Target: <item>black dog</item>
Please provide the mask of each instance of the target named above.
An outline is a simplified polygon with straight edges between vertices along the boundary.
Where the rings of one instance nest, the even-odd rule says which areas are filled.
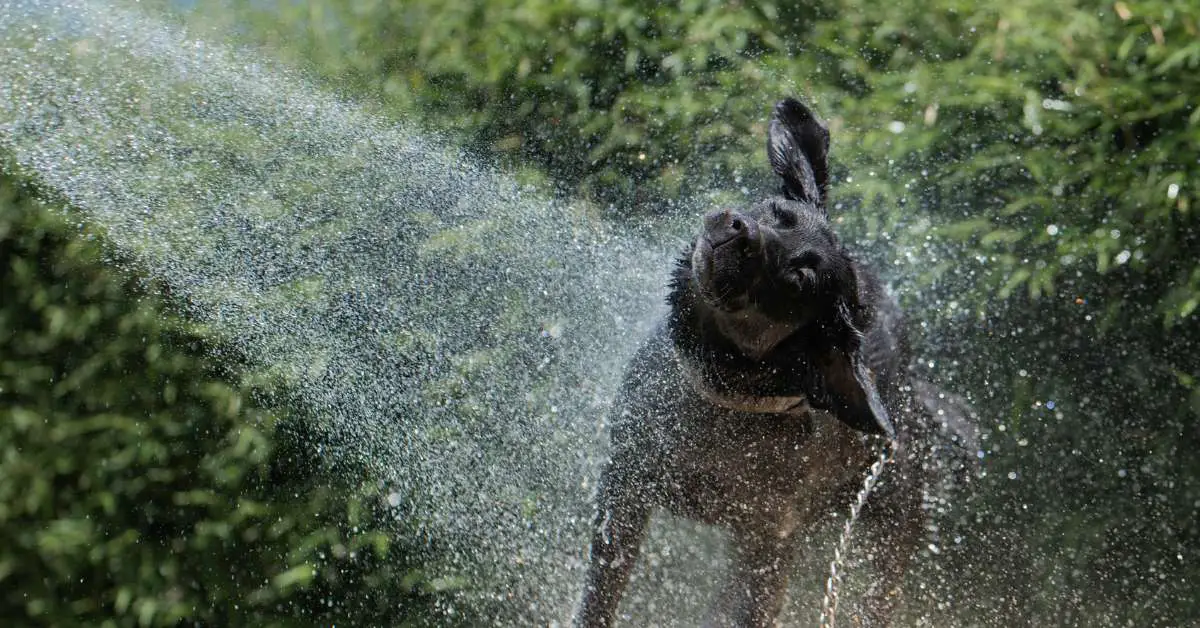
[[[635,561],[651,511],[655,506],[732,531],[733,569],[713,614],[715,624],[758,627],[771,624],[782,606],[795,537],[833,512],[844,513],[884,440],[874,434],[897,440],[899,450],[864,515],[863,534],[870,543],[880,582],[866,595],[859,622],[886,624],[898,599],[898,583],[922,531],[921,464],[907,445],[928,413],[914,398],[897,309],[873,274],[845,250],[829,226],[826,205],[829,132],[803,104],[791,99],[777,103],[767,139],[769,162],[782,181],[782,193],[739,211],[728,209],[707,214],[700,235],[679,261],[669,299],[670,315],[630,364],[611,423],[612,458],[602,473],[586,588],[575,623],[587,627],[610,625]]]

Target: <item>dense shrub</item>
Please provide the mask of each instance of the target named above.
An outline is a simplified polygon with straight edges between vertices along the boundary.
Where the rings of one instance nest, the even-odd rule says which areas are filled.
[[[226,369],[236,354],[178,318],[139,280],[114,269],[94,234],[69,222],[66,213],[38,204],[4,177],[0,182],[0,476],[0,617],[17,625],[177,625],[183,622],[219,626],[303,625],[344,621],[357,624],[421,624],[437,599],[433,586],[391,540],[369,489],[335,482],[296,460],[312,460],[295,421],[255,404],[251,382]],[[211,359],[211,352],[224,349],[221,361]]]

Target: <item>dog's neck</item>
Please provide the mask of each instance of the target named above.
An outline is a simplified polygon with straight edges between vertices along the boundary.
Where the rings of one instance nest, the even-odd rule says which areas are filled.
[[[754,360],[760,360],[784,340],[797,331],[798,326],[773,320],[759,312],[754,308],[747,308],[736,312],[719,312],[714,315],[716,326],[723,336],[732,341],[745,356]]]
[[[700,370],[693,365],[688,357],[677,349],[676,358],[685,377],[694,389],[707,401],[716,406],[734,411],[760,414],[785,414],[797,416],[806,416],[813,412],[806,396],[800,395],[760,396],[719,390],[709,384]]]

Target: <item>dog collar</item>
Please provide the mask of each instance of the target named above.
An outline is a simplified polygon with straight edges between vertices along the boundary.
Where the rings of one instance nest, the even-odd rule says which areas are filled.
[[[690,364],[688,359],[676,349],[675,355],[685,377],[696,391],[707,401],[717,406],[730,410],[749,413],[782,414],[798,416],[806,416],[812,412],[806,396],[759,396],[718,391],[707,385],[698,371]]]

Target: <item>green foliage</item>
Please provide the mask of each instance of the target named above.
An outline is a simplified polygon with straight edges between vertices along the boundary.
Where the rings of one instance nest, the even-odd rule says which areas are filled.
[[[395,111],[415,112],[437,127],[462,131],[471,145],[488,154],[538,160],[556,177],[608,198],[671,194],[712,175],[721,180],[744,162],[751,146],[759,146],[766,101],[760,88],[778,82],[774,69],[793,48],[786,38],[807,28],[812,10],[804,5],[782,8],[770,3],[752,7],[713,2],[687,2],[673,5],[638,1],[608,3],[555,0],[445,3],[421,0],[417,2],[267,4],[205,13],[255,22],[254,35],[316,66],[321,73],[353,93],[367,95]],[[799,61],[810,74],[815,69],[811,59]],[[790,24],[774,31],[774,23]],[[755,126],[758,136],[745,132]]]
[[[1129,273],[1168,326],[1180,322],[1200,307],[1200,268],[1196,262],[1196,202],[1200,144],[1200,10],[1193,3],[1156,0],[1093,8],[1091,3],[975,2],[952,0],[879,6],[859,0],[789,3],[645,2],[600,3],[581,0],[313,2],[235,5],[233,11],[211,12],[256,24],[251,34],[312,66],[335,83],[405,117],[414,113],[436,128],[454,129],[487,154],[539,160],[557,180],[609,199],[652,201],[702,185],[731,185],[762,172],[761,147],[768,107],[779,96],[794,92],[816,100],[834,128],[834,155],[851,175],[835,188],[848,201],[867,200],[871,216],[850,218],[875,233],[911,220],[913,208],[932,214],[941,241],[968,242],[973,255],[985,257],[979,277],[1003,297],[1020,290],[1034,297],[1055,294],[1074,273]]]
[[[97,238],[66,223],[67,215],[34,202],[5,178],[0,180],[0,380],[0,604],[0,615],[21,625],[172,626],[186,621],[212,625],[305,625],[343,621],[355,624],[419,624],[436,601],[433,584],[394,546],[370,488],[332,483],[306,471],[296,461],[313,457],[302,439],[293,437],[303,426],[254,403],[251,382],[238,380],[209,356],[220,347],[169,312],[156,292],[110,268]]]
[[[968,242],[974,254],[988,258],[980,275],[1004,297],[1021,288],[1033,297],[1056,295],[1077,271],[1090,275],[1088,295],[1118,302],[1131,286],[1140,286],[1139,296],[1158,303],[1158,315],[1171,326],[1194,311],[1200,287],[1196,257],[1181,254],[1197,250],[1196,181],[1200,165],[1194,158],[1200,148],[1200,44],[1200,9],[1193,4],[1162,2],[1120,3],[1094,11],[1063,4],[1048,6],[1017,2],[978,8],[944,1],[919,20],[898,16],[875,24],[876,33],[892,33],[873,70],[863,73],[872,91],[840,108],[866,131],[858,141],[873,162],[890,165],[874,192],[887,205],[911,197],[939,218],[947,239]],[[1130,282],[1097,279],[1101,275],[1137,277]],[[954,39],[936,38],[936,32],[955,33]]]

